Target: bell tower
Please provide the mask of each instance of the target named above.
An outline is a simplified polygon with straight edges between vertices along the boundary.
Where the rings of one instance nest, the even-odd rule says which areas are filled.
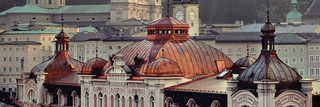
[[[179,20],[184,22],[188,24],[190,28],[189,29],[189,35],[192,36],[199,36],[199,5],[198,0],[173,0],[173,17],[177,18]]]
[[[61,6],[65,6],[65,0],[27,0],[27,5],[37,5],[43,8],[50,8],[48,9],[53,8],[60,8]]]

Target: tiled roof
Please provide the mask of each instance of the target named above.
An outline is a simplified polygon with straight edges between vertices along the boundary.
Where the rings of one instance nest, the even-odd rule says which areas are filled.
[[[67,14],[74,13],[83,13],[81,14],[88,13],[108,13],[110,12],[110,8],[108,4],[107,5],[103,4],[105,5],[67,5],[59,8],[55,13],[57,14],[61,14],[63,10],[63,13]]]
[[[229,81],[230,80],[222,79],[216,79],[216,77],[214,73],[212,76],[209,76],[200,78],[184,83],[173,86],[164,89],[167,91],[171,91],[188,92],[204,93],[219,94],[226,94],[227,85],[227,81]]]
[[[7,31],[1,34],[7,35],[20,34],[57,34],[62,30],[58,29],[41,29],[39,30],[28,30],[14,31]]]
[[[75,34],[70,40],[70,42],[83,42],[88,40],[92,38],[99,38],[103,40],[104,39],[108,38],[109,37],[105,34],[100,32],[82,32]]]
[[[320,15],[320,0],[314,0],[310,7],[309,6],[309,10],[303,15],[306,16],[315,16]]]
[[[276,28],[275,34],[276,32],[276,34],[283,33],[315,33],[315,30],[320,26],[318,25],[307,25],[293,26],[289,25],[287,26],[275,26]],[[265,24],[263,23],[258,23],[256,24],[252,24],[238,28],[227,31],[228,32],[257,32],[261,33],[260,32],[261,27]],[[274,25],[276,24],[272,24]]]
[[[10,42],[0,43],[0,45],[41,45],[41,43],[32,41],[12,41],[14,42]]]

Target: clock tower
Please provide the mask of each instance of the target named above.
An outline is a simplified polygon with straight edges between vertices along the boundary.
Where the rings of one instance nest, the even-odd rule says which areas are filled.
[[[173,17],[177,18],[179,20],[184,22],[188,24],[190,28],[189,29],[189,35],[192,36],[199,36],[199,5],[198,0],[173,0]]]

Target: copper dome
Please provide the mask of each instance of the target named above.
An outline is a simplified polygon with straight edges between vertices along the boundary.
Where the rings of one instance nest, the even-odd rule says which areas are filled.
[[[247,57],[244,57],[236,61],[233,65],[231,69],[234,74],[239,74],[244,70],[253,64],[253,63],[257,60],[249,56],[245,56]]]
[[[167,58],[161,57],[163,58],[160,58],[154,61],[149,64],[146,71],[143,76],[149,76],[166,77],[183,77],[183,74],[180,69],[178,64],[172,60],[171,60]]]
[[[67,34],[62,30],[56,37],[65,37],[69,38],[69,35]]]
[[[104,69],[103,69],[104,67],[107,63],[107,61],[101,58],[97,57],[96,57],[94,58],[93,58],[87,61],[83,66],[81,72],[81,74],[94,75],[99,76],[103,76],[104,74]]]
[[[161,49],[164,48],[164,57],[168,58],[177,63],[182,72],[185,77],[191,77],[197,75],[206,75],[212,73],[221,73],[225,69],[230,69],[233,63],[226,55],[217,49],[213,47],[203,43],[192,40],[156,40],[152,41],[146,40],[142,40],[144,41],[134,43],[120,50],[117,54],[124,54],[125,58],[126,65],[131,66],[131,67],[135,65],[134,59],[137,54],[142,57],[144,61],[139,69],[132,69],[138,75],[144,75],[148,68],[147,68],[149,64],[162,57],[162,53]],[[111,65],[107,65],[106,68],[107,68]]]
[[[274,33],[275,32],[275,28],[270,21],[266,20],[268,21],[262,26],[261,31],[263,33]]]

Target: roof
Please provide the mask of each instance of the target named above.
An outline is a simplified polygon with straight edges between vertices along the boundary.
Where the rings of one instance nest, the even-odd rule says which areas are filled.
[[[313,2],[309,8],[309,10],[303,15],[306,16],[315,16],[320,15],[320,11],[319,13],[320,9],[320,0],[313,0]]]
[[[104,4],[102,5],[67,5],[59,8],[55,13],[57,14],[61,14],[63,12],[65,14],[79,13],[83,14],[88,13],[109,13],[110,11],[110,6],[108,4]]]
[[[180,68],[177,63],[170,59],[163,57],[160,58],[154,61],[149,64],[145,73],[144,72],[144,76],[151,76],[168,77],[183,76],[183,73],[182,73]]]
[[[74,72],[80,71],[83,64],[83,63],[77,60],[73,59],[70,55],[68,51],[61,51],[57,52],[48,60],[37,65],[33,68],[32,67],[31,72],[44,72],[48,73],[46,76],[46,80],[44,81],[50,82],[50,81],[58,79],[65,76],[66,75],[71,73]]]
[[[253,64],[256,60],[256,59],[249,56],[245,56],[247,57],[244,57],[236,61],[233,65],[231,69],[232,69],[232,72],[238,74],[242,72],[243,70],[242,66],[243,67],[245,67],[245,69]]]
[[[216,41],[218,43],[223,43],[240,42],[244,43],[247,42],[261,42],[261,36],[260,38],[261,33],[253,32],[232,32],[228,33],[223,33],[219,35]],[[303,44],[307,43],[307,41],[306,39],[299,36],[301,34],[293,34],[289,33],[291,34],[278,34],[275,38],[275,44]]]
[[[79,32],[81,33],[74,34],[74,35],[70,40],[70,42],[83,42],[88,40],[92,38],[99,38],[103,40],[109,38],[107,37],[110,37],[105,34],[100,32]]]
[[[107,61],[101,58],[97,57],[96,57],[94,58],[93,58],[87,61],[83,66],[81,70],[81,74],[86,74],[98,76],[103,76],[105,71],[104,67],[107,63]]]
[[[0,13],[0,15],[4,15],[10,13],[43,13],[50,14],[55,12],[57,10],[55,9],[49,9],[43,8],[37,5],[32,5],[26,4],[28,5],[20,6],[16,6],[9,9],[5,11]]]
[[[216,77],[214,73],[213,76],[209,76],[197,79],[184,83],[173,86],[164,89],[167,91],[171,91],[188,92],[204,93],[219,94],[226,94],[227,88],[227,82],[230,80],[224,79],[216,79],[217,75]]]
[[[94,27],[79,27],[79,32],[86,32],[84,31],[91,32],[97,32],[97,29]]]
[[[306,25],[292,26],[288,25],[290,26],[282,26],[276,25],[276,29],[275,33],[277,34],[282,33],[315,33],[317,28],[320,26],[318,25]],[[260,34],[260,28],[265,24],[263,23],[255,23],[257,24],[252,24],[238,28],[227,31],[228,32],[259,32]],[[274,25],[276,24],[272,24]]]
[[[7,35],[22,34],[57,34],[62,30],[58,29],[39,29],[37,30],[26,30],[12,31],[7,31],[1,34]]]
[[[32,41],[12,41],[14,42],[10,42],[0,43],[0,45],[41,45],[41,43]]]
[[[172,17],[168,16],[167,16],[163,18],[158,20],[158,21],[153,22],[155,23],[148,24],[151,25],[188,25],[186,23],[178,20]]]
[[[65,14],[82,13],[82,14],[87,13],[108,13],[110,12],[110,8],[109,5],[73,5],[68,5],[61,7],[58,9],[51,9],[43,8],[37,5],[32,5],[26,4],[28,5],[20,6],[16,6],[9,9],[0,13],[0,15],[5,15],[9,13],[35,13],[52,14],[61,14],[63,9],[63,13]]]
[[[134,43],[120,50],[117,54],[124,54],[125,58],[126,65],[131,66],[135,65],[134,58],[137,54],[142,57],[145,62],[143,63],[138,71],[139,75],[143,75],[149,64],[155,60],[161,57],[163,52],[159,50],[164,49],[164,57],[168,58],[172,60],[178,64],[181,70],[184,74],[184,77],[191,77],[197,75],[206,75],[212,73],[218,73],[225,69],[230,69],[233,63],[226,55],[217,49],[213,47],[203,43],[192,40],[154,40],[156,41],[142,40],[144,41]],[[104,66],[108,68],[110,66]]]
[[[78,74],[79,73],[81,72],[77,71],[75,72],[70,72],[66,74],[65,73],[62,77],[54,79],[50,81],[46,81],[45,84],[57,85],[61,85],[76,86],[80,86]]]

